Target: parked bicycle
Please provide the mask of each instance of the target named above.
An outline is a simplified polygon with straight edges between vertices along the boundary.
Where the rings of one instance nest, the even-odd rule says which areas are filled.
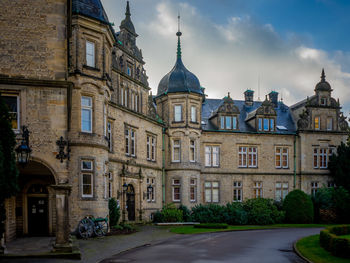
[[[106,235],[106,234],[108,230],[108,216],[105,218],[100,217],[96,218],[92,216],[87,216],[81,220],[80,221],[78,225],[78,232],[81,238],[89,238],[95,235],[100,237]]]

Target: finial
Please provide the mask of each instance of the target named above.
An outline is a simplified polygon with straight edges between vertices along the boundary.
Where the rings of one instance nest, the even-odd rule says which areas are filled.
[[[177,58],[181,58],[181,47],[180,38],[182,34],[180,30],[180,14],[178,14],[178,32],[176,34],[178,38],[177,51]]]
[[[230,98],[230,92],[228,92],[228,98]]]
[[[325,75],[324,68],[322,69],[321,80],[323,82],[325,82],[325,78],[326,76]]]
[[[131,16],[129,4],[129,1],[127,1],[126,11],[125,15],[127,16]]]

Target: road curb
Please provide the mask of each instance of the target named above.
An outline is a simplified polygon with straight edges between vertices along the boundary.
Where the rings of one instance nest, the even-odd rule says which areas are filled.
[[[293,249],[296,254],[305,261],[309,263],[313,263],[315,262],[311,261],[302,255],[299,251],[296,246],[297,242],[298,242],[303,238],[305,237],[303,237],[299,239],[293,243]]]
[[[145,244],[144,244],[137,246],[126,249],[109,257],[110,258],[121,254],[129,251],[132,250],[144,247],[150,246],[153,244],[147,243]],[[95,263],[99,263],[107,259],[103,259],[98,261]]]

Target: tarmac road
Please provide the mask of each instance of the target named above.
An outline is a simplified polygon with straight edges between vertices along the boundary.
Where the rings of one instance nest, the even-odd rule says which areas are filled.
[[[293,252],[293,244],[298,238],[320,233],[320,228],[291,228],[289,229],[259,230],[226,232],[178,236],[157,244],[133,249],[103,260],[101,263],[112,263],[131,262],[135,263],[139,262],[146,263],[150,262],[173,263],[179,262],[204,263],[230,262],[245,263],[304,263],[304,261]]]

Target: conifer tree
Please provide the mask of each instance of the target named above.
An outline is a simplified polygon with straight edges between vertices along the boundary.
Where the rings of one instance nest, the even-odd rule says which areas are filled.
[[[338,146],[337,150],[337,154],[333,155],[330,159],[329,165],[328,165],[330,172],[330,174],[333,178],[336,185],[337,186],[341,186],[345,188],[349,193],[350,191],[350,146],[349,144],[345,144],[342,142],[340,146]]]

